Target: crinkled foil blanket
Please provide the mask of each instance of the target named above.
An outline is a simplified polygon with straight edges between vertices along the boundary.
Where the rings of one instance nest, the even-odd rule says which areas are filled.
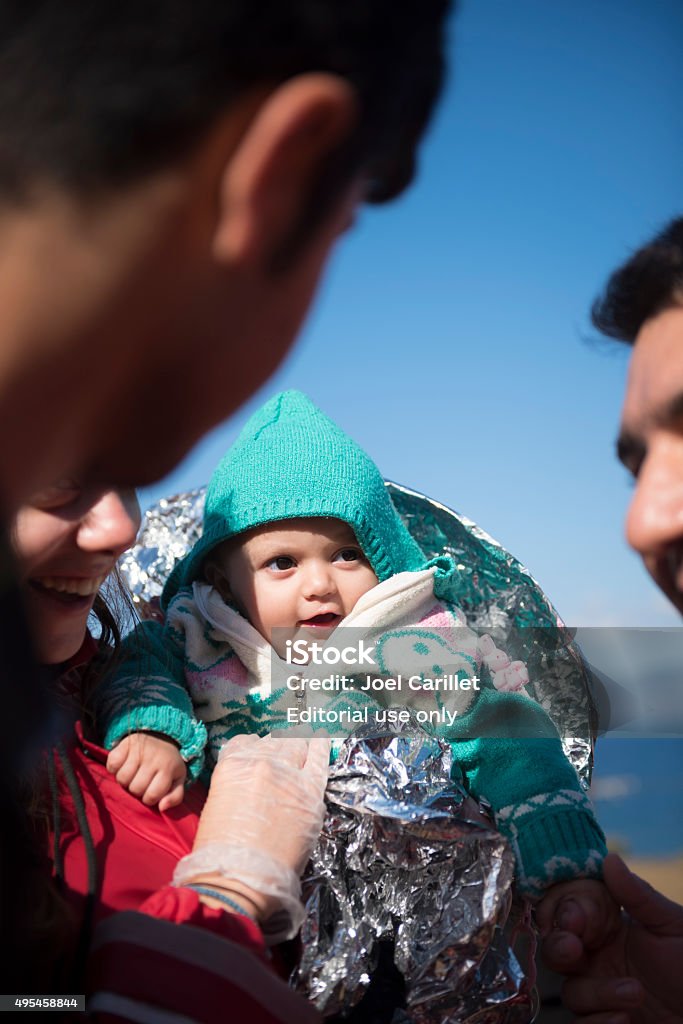
[[[526,662],[531,682],[525,689],[541,704],[553,720],[562,739],[565,751],[586,786],[591,779],[593,742],[597,720],[590,692],[590,676],[580,652],[540,587],[520,563],[474,523],[433,500],[395,484],[387,484],[392,500],[410,531],[428,557],[448,553],[459,568],[451,598],[464,612],[469,626],[481,634],[487,631],[512,660],[519,658]],[[205,490],[201,489],[163,500],[146,512],[137,544],[121,558],[120,569],[142,617],[157,616],[159,596],[175,562],[185,554],[201,535]]]
[[[351,1021],[391,1020],[391,1024],[519,1024],[532,1020],[521,971],[508,942],[512,855],[500,833],[469,821],[462,807],[464,791],[450,780],[450,750],[414,728],[396,737],[361,736],[345,741],[330,776],[325,827],[306,883],[307,917],[303,932],[303,953],[294,981],[328,1017],[351,1013]],[[469,626],[480,633],[488,632],[510,657],[525,660],[531,681],[526,690],[544,707],[557,726],[567,754],[586,785],[590,782],[595,713],[590,694],[590,675],[580,653],[540,587],[519,562],[475,524],[427,497],[388,483],[391,497],[412,535],[429,557],[448,553],[459,569],[450,598],[464,611]],[[142,617],[157,617],[161,591],[172,567],[201,536],[204,489],[163,500],[147,512],[137,545],[120,562],[121,571]],[[377,976],[375,962],[386,953],[387,941],[404,987],[405,1007],[388,1016],[361,1015]]]
[[[398,736],[363,735],[345,740],[331,772],[326,795],[327,813],[323,830],[303,884],[307,913],[301,935],[302,955],[291,982],[327,1017],[345,1016],[376,982],[382,942],[388,943],[402,982],[381,990],[381,1008],[366,1000],[352,1019],[422,1024],[513,1024],[531,1021],[532,1013],[523,974],[503,931],[509,911],[514,859],[506,840],[494,829],[469,820],[462,803],[466,792],[450,780],[450,750],[412,723]]]

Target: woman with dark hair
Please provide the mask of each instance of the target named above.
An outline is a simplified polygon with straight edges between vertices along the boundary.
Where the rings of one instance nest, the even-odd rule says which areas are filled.
[[[202,1020],[306,1021],[317,1017],[309,1005],[289,991],[268,967],[264,932],[275,939],[290,934],[296,914],[298,874],[321,827],[327,750],[304,741],[277,741],[238,736],[215,771],[209,797],[198,784],[189,789],[181,806],[163,815],[123,790],[105,768],[106,753],[97,743],[89,722],[89,696],[119,641],[119,626],[99,589],[121,553],[134,541],[140,515],[133,493],[89,490],[67,480],[35,496],[16,516],[12,536],[26,612],[39,661],[49,667],[49,683],[60,711],[26,801],[31,834],[30,901],[26,916],[27,937],[16,936],[23,983],[35,992],[88,993],[87,1009],[103,1020],[177,1019]],[[101,625],[96,639],[87,628],[92,611]]]

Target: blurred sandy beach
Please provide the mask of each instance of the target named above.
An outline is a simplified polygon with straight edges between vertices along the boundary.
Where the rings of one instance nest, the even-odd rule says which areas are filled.
[[[653,857],[643,858],[624,855],[624,859],[632,871],[639,875],[665,895],[679,903],[683,904],[683,850],[679,855],[657,858]]]

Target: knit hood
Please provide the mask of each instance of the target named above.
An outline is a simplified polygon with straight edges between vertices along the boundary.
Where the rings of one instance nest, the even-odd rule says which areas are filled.
[[[305,517],[329,517],[345,521],[353,530],[359,544],[380,582],[398,573],[423,569],[428,560],[403,524],[392,503],[379,470],[366,453],[303,394],[293,389],[276,395],[252,416],[214,472],[207,488],[202,537],[185,558],[177,564],[167,582],[161,599],[164,608],[182,586],[189,585],[201,576],[202,562],[214,547],[233,536],[270,522]]]

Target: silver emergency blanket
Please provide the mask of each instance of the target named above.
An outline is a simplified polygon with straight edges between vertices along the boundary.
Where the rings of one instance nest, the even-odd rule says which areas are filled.
[[[161,500],[144,513],[141,527],[136,542],[119,560],[118,569],[130,593],[137,612],[142,619],[157,617],[160,598],[165,584],[174,566],[194,545],[202,535],[202,521],[205,499],[205,487]]]
[[[362,1013],[377,975],[375,962],[392,943],[391,955],[405,986],[405,1007],[394,1012],[391,1024],[524,1024],[534,1019],[521,969],[509,944],[512,856],[503,838],[494,829],[471,823],[462,806],[464,791],[450,780],[450,750],[412,726],[398,736],[359,735],[344,742],[327,788],[328,816],[306,887],[308,913],[303,932],[303,956],[296,973],[296,983],[328,1016]],[[557,726],[567,754],[586,786],[590,780],[596,716],[590,688],[591,675],[577,646],[538,584],[518,561],[474,523],[429,498],[393,484],[387,484],[392,500],[407,526],[428,557],[449,554],[458,569],[451,598],[463,611],[468,625],[480,634],[489,633],[510,658],[524,660],[531,680],[526,690],[542,705]],[[142,618],[159,617],[159,596],[172,569],[201,535],[204,488],[163,500],[146,512],[138,542],[120,561],[120,570]]]
[[[591,693],[591,675],[576,644],[538,584],[523,565],[472,521],[423,495],[389,482],[388,491],[406,526],[429,558],[446,553],[452,557],[457,568],[455,603],[464,611],[468,625],[480,634],[489,633],[510,658],[525,661],[531,679],[526,691],[542,705],[557,727],[567,755],[586,787],[591,779],[593,743],[597,728],[597,716]],[[204,487],[160,501],[145,513],[137,544],[122,557],[119,567],[141,618],[159,616],[159,598],[173,566],[201,536],[205,491]]]
[[[533,1014],[522,971],[503,930],[510,908],[514,859],[508,843],[495,829],[474,821],[463,788],[450,780],[451,750],[410,722],[400,735],[382,736],[372,729],[343,743],[328,782],[326,822],[302,886],[307,913],[301,935],[302,955],[291,981],[327,1017],[348,1013],[376,982],[381,943],[389,941],[394,963],[403,981],[394,1013],[386,1017],[387,1004],[398,989],[381,993],[384,1020],[420,1024],[514,1024],[531,1021]],[[361,1020],[376,1020],[368,1001],[357,1009]]]

